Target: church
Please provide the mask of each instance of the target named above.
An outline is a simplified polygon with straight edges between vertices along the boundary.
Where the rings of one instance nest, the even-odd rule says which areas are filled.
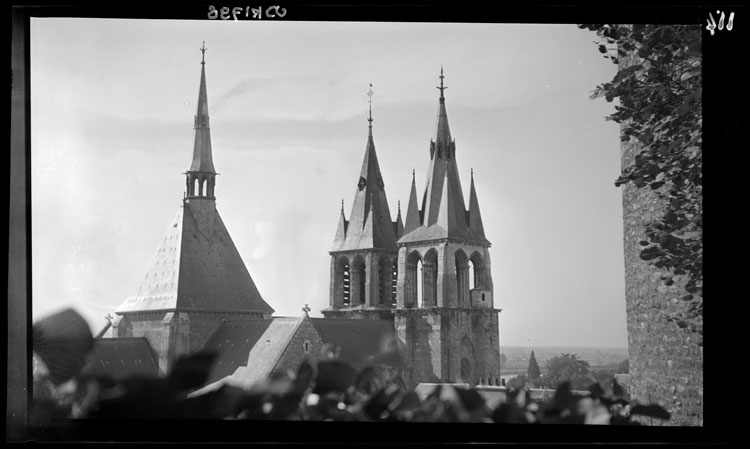
[[[277,371],[295,368],[304,359],[315,361],[333,355],[358,368],[374,364],[385,377],[399,376],[408,387],[427,382],[459,382],[498,385],[500,366],[498,315],[501,310],[495,308],[489,254],[490,242],[486,239],[472,173],[467,210],[458,171],[456,146],[448,123],[443,72],[441,68],[436,133],[429,143],[429,168],[426,186],[419,201],[413,173],[405,220],[399,206],[396,220],[392,219],[374,142],[371,101],[367,141],[359,177],[352,173],[356,186],[348,220],[342,206],[330,253],[330,283],[329,306],[321,312],[324,318],[302,317],[278,317],[259,292],[216,208],[217,176],[212,157],[204,45],[202,57],[192,159],[185,176],[185,195],[134,295],[127,297],[96,341],[94,353],[86,371],[120,377],[135,374],[164,375],[180,355],[202,350],[215,351],[218,357],[204,392],[226,384],[248,387]]]

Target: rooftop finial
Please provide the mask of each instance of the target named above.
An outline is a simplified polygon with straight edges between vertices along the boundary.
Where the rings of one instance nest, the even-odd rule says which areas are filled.
[[[441,65],[441,74],[439,78],[440,78],[440,86],[436,88],[438,88],[441,92],[440,97],[442,99],[444,99],[444,90],[447,89],[447,86],[444,86],[443,79],[444,81],[443,68]]]
[[[373,122],[372,115],[372,97],[374,93],[372,89],[372,83],[369,84],[370,88],[367,94],[370,98],[369,99],[369,115],[368,122],[370,122],[370,129],[372,126],[372,120]]]
[[[200,49],[202,52],[202,60],[201,64],[205,64],[205,52],[207,49],[205,46],[205,41],[203,41],[203,45]]]
[[[342,197],[341,202],[341,211],[343,214],[344,210],[344,200]]]
[[[471,178],[473,182],[473,168],[471,168]]]
[[[415,180],[415,170],[413,167],[412,171],[413,183]]]

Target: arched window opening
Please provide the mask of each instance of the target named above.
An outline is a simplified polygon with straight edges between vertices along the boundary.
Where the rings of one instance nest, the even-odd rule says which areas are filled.
[[[422,261],[418,259],[417,266],[417,275],[416,284],[417,288],[416,297],[417,298],[416,305],[420,308],[424,306],[424,269]]]
[[[381,258],[378,265],[378,305],[387,305],[391,294],[391,265],[389,260],[385,258]]]
[[[437,274],[438,270],[437,263],[437,252],[432,248],[425,256],[423,267],[423,291],[421,307],[433,306],[437,305]]]
[[[475,252],[472,255],[470,259],[471,271],[471,278],[473,282],[471,288],[480,288],[484,287],[484,267],[481,255]]]
[[[391,263],[391,304],[396,307],[397,301],[397,290],[398,270],[398,266],[396,262]]]
[[[420,255],[417,251],[413,251],[406,259],[406,271],[404,275],[404,291],[403,306],[407,308],[418,307],[422,294],[422,267]]]
[[[457,304],[459,307],[463,307],[467,306],[470,298],[469,296],[470,286],[470,277],[468,260],[464,252],[459,249],[455,255],[455,262],[457,286]]]
[[[205,196],[203,195],[204,189],[204,183],[205,179],[203,178],[202,177],[199,181],[199,192],[198,196]]]
[[[343,286],[343,305],[347,306],[351,305],[351,280],[350,267],[348,263],[344,261],[343,268],[343,274],[342,278]]]
[[[352,305],[358,305],[365,304],[366,298],[365,292],[366,280],[366,265],[364,261],[361,257],[357,257],[352,263],[351,284],[352,292],[351,301]]]

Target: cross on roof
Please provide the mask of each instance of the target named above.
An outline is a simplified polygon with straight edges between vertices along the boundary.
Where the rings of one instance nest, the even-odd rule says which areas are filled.
[[[311,309],[308,304],[305,304],[303,308],[302,307],[302,311],[304,311],[307,316],[308,314],[308,312],[312,310]]]
[[[441,98],[443,98],[444,94],[444,90],[447,89],[447,86],[444,86],[443,82],[444,78],[443,72],[443,68],[441,66],[441,74],[439,78],[440,78],[440,86],[435,88],[438,88],[441,92]]]

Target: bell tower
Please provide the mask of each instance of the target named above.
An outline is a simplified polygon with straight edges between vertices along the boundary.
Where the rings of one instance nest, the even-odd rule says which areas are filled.
[[[397,240],[404,231],[399,210],[396,221],[392,221],[373,139],[372,122],[372,83],[368,94],[370,98],[369,131],[364,158],[356,187],[352,209],[348,221],[345,216],[343,201],[331,255],[329,308],[321,311],[326,318],[364,318],[392,320],[392,311],[396,303]]]
[[[134,295],[127,297],[116,310],[117,317],[113,322],[114,337],[146,337],[159,357],[159,366],[162,372],[169,372],[172,363],[179,355],[200,350],[210,336],[224,320],[240,321],[269,318],[274,310],[261,296],[216,208],[215,185],[216,172],[213,166],[206,83],[204,42],[202,49],[201,73],[197,111],[194,123],[194,142],[191,166],[186,173],[186,190],[180,209],[169,226]]]
[[[427,181],[420,208],[418,204],[415,179],[413,175],[403,235],[398,240],[397,308],[395,312],[395,326],[399,339],[406,344],[407,359],[416,382],[440,382],[497,383],[500,377],[498,329],[498,309],[494,308],[493,285],[490,267],[490,243],[485,236],[472,169],[469,205],[466,209],[458,171],[455,139],[451,135],[446,110],[444,76],[441,68],[439,91],[440,95],[435,137],[430,143]]]

